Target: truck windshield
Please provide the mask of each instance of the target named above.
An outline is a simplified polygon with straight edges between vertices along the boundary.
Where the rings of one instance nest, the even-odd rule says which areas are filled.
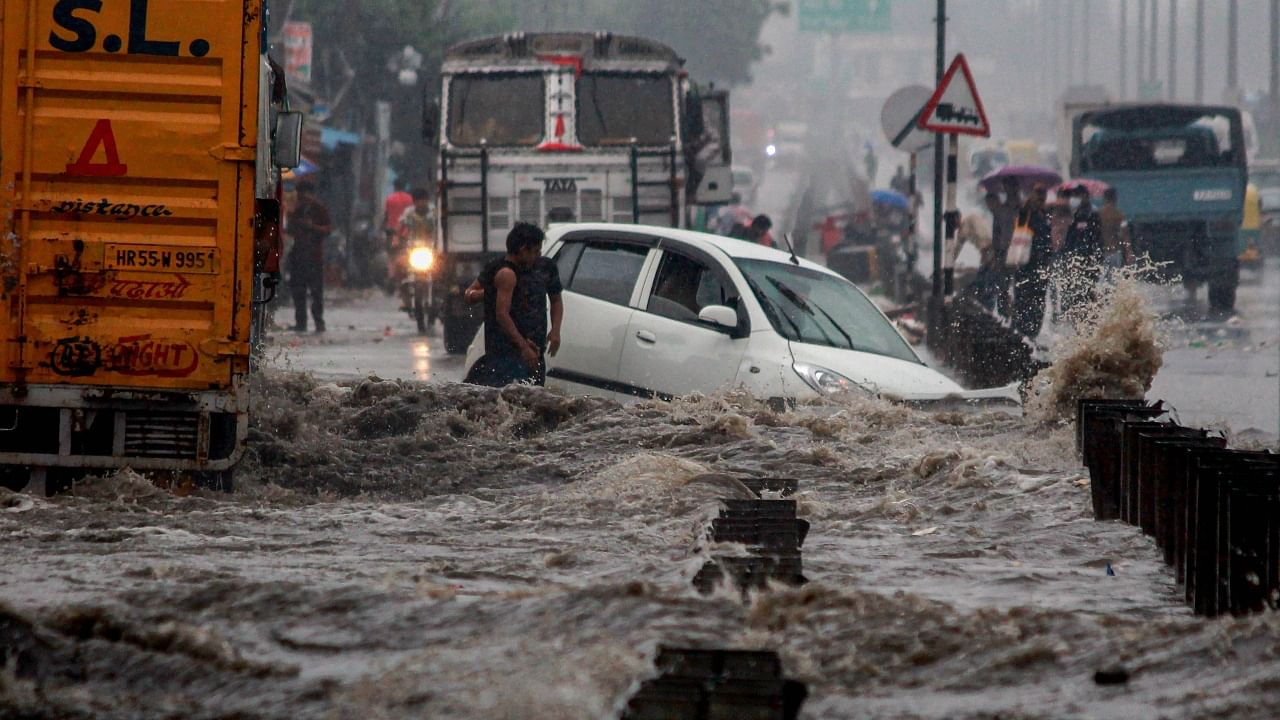
[[[1080,148],[1081,172],[1140,171],[1234,167],[1242,163],[1242,149],[1237,146],[1242,130],[1239,116],[1193,108],[1149,107],[1095,113],[1086,117],[1077,140]]]
[[[588,146],[627,145],[633,138],[641,145],[667,145],[675,133],[675,112],[670,78],[666,75],[648,74],[616,74],[586,73],[577,80],[578,135],[581,142]]]
[[[915,363],[920,362],[912,349],[864,294],[846,280],[824,272],[765,260],[735,258],[735,262],[746,278],[753,293],[766,313],[774,330],[788,340],[876,354]]]
[[[541,141],[544,129],[545,101],[543,76],[535,73],[478,73],[452,76],[449,87],[448,136],[451,142],[458,145],[479,145],[483,139],[490,145],[503,146],[532,146]]]

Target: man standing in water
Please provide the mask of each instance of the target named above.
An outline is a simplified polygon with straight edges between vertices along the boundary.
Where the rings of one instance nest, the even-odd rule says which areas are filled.
[[[556,263],[540,254],[544,233],[536,226],[526,223],[517,223],[507,236],[507,255],[489,264],[466,292],[468,302],[484,302],[485,355],[473,366],[465,382],[500,387],[513,383],[525,382],[540,385],[545,384],[545,354],[555,356],[560,346],[560,331],[563,315],[562,288]]]

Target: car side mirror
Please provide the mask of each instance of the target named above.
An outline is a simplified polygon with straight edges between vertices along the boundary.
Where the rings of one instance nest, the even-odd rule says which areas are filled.
[[[277,117],[274,137],[273,156],[273,162],[278,168],[291,169],[298,167],[301,161],[301,144],[304,116],[302,112],[280,112]]]
[[[711,305],[703,308],[699,314],[699,320],[724,330],[733,331],[737,329],[739,324],[738,313],[732,308],[722,305]]]

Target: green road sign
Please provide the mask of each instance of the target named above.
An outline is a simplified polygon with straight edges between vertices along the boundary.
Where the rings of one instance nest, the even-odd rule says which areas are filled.
[[[809,32],[859,33],[891,33],[891,0],[798,0],[798,14],[801,30]]]

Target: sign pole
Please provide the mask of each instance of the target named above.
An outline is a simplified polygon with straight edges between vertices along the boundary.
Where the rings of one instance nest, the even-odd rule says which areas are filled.
[[[917,178],[918,170],[918,153],[913,151],[909,157],[909,197],[908,197],[910,216],[907,253],[908,273],[914,273],[917,259],[918,245],[918,220],[919,210],[917,202],[918,194]]]
[[[943,292],[942,260],[943,261],[943,148],[945,137],[940,133],[935,135],[934,146],[934,199],[932,295],[934,299],[941,299]],[[941,86],[945,72],[946,0],[937,0],[936,78],[936,85]]]
[[[949,296],[954,292],[953,284],[954,278],[954,263],[956,251],[956,235],[959,223],[959,213],[957,199],[959,134],[951,133],[947,161],[946,213],[944,217],[945,223],[944,295]]]

